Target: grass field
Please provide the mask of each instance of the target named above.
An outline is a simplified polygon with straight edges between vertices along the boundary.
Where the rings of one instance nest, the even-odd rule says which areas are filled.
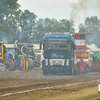
[[[38,91],[34,94],[27,96],[19,100],[97,100],[97,98],[98,98],[100,97],[100,93],[98,93],[98,87],[97,82],[87,82],[89,83],[85,83],[73,85],[66,87],[61,87],[48,90],[41,90],[41,92],[38,92]],[[99,98],[98,100],[99,100],[100,100]]]

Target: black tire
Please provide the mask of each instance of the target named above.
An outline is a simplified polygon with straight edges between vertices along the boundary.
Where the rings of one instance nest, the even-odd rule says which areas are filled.
[[[33,62],[34,61],[30,58],[28,58],[28,64],[30,61],[30,65],[28,66],[28,70],[32,70]]]
[[[8,59],[9,63],[10,61],[12,65],[12,68],[10,68],[12,72],[13,71],[15,70],[15,64],[13,60],[12,59]]]
[[[11,62],[7,60],[8,61],[4,61],[4,65],[5,65],[7,70],[13,71],[13,66]]]
[[[48,71],[47,73],[44,69],[43,71],[43,75],[48,75]]]

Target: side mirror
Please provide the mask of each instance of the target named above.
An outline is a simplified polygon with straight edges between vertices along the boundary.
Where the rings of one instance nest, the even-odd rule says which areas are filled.
[[[42,40],[40,43],[40,50],[42,46]]]

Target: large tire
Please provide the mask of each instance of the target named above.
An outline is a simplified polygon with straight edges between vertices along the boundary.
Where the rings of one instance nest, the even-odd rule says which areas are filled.
[[[28,70],[32,70],[33,62],[34,61],[30,58],[28,58]]]
[[[13,65],[10,61],[6,60],[8,61],[4,61],[4,65],[6,66],[7,70],[13,71]]]
[[[9,69],[11,69],[11,71],[13,71],[15,70],[15,64],[13,60],[12,59],[8,59],[8,61],[10,61],[13,67]]]

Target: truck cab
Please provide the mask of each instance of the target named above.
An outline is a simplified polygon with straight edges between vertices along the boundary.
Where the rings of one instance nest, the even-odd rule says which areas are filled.
[[[70,33],[68,32],[61,33],[57,32],[52,33],[50,32],[51,33],[46,33],[43,38],[43,52],[44,60],[42,62],[42,66],[43,74],[46,75],[49,73],[64,73],[73,74],[74,68],[74,62],[72,58],[74,57],[74,52],[75,48],[76,48],[74,43],[73,40],[73,39]],[[41,48],[41,43],[40,45],[40,50]]]

